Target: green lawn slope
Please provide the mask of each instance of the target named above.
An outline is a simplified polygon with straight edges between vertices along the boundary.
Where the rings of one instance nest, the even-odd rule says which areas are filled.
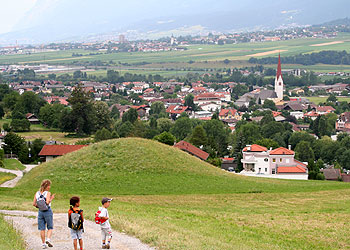
[[[300,181],[245,177],[223,171],[175,148],[153,141],[135,138],[126,138],[101,142],[43,164],[26,174],[15,189],[0,188],[0,209],[35,210],[32,205],[33,196],[43,178],[50,178],[52,182],[51,192],[57,194],[52,204],[54,212],[66,212],[69,207],[69,198],[73,195],[79,195],[81,199],[81,206],[87,219],[93,220],[102,197],[109,196],[114,199],[109,207],[110,221],[113,228],[137,237],[144,242],[161,249],[225,249],[229,250],[236,249],[289,249],[350,249],[348,234],[350,227],[348,220],[350,213],[350,187],[349,183],[320,181]]]
[[[344,188],[349,188],[350,184],[337,182],[301,181],[279,180],[245,177],[226,172],[202,161],[176,148],[150,140],[135,138],[127,138],[98,143],[41,165],[25,175],[19,184],[19,188],[35,191],[43,179],[48,178],[52,180],[55,192],[66,194],[74,193],[85,194],[136,195],[167,194],[203,194],[238,193],[285,192],[314,191]]]

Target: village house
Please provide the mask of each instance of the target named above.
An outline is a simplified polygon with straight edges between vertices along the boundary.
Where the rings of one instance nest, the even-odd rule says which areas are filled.
[[[336,130],[339,132],[350,132],[350,112],[346,112],[341,114],[336,122]]]
[[[301,162],[294,159],[295,154],[292,150],[285,148],[281,147],[273,150],[256,144],[252,145],[248,145],[242,150],[243,156],[242,161],[244,170],[240,173],[248,176],[265,177],[274,178],[308,180],[308,172],[307,165]]]
[[[166,110],[167,113],[170,114],[171,118],[174,120],[176,120],[181,114],[185,112],[186,113],[190,116],[191,110],[188,106],[174,105],[170,105]]]
[[[40,121],[36,115],[31,113],[27,113],[26,115],[26,119],[31,123],[29,124],[40,124]]]
[[[39,157],[45,162],[51,161],[52,160],[57,157],[76,151],[84,147],[88,146],[89,145],[44,145],[44,146],[41,151],[40,150]]]
[[[331,113],[332,113],[336,110],[331,106],[319,106],[317,107],[316,108],[316,112],[320,115],[325,115]]]
[[[201,105],[213,103],[219,105],[223,104],[222,103],[221,99],[215,94],[213,93],[204,93],[197,96],[195,96],[194,100],[194,104],[201,106],[199,105]]]
[[[241,116],[237,110],[233,108],[228,108],[226,109],[221,109],[220,113],[219,114],[219,119],[222,120],[230,120],[234,119],[237,120],[241,120]]]
[[[282,114],[281,112],[273,111],[272,110],[272,114],[275,120],[276,121],[278,122],[282,122],[286,120],[286,119]]]

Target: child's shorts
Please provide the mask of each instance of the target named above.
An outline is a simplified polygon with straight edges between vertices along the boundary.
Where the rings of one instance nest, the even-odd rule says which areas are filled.
[[[79,240],[82,239],[83,229],[77,230],[70,229],[71,237],[74,241],[75,239]]]
[[[112,237],[112,232],[111,228],[101,228],[101,231],[102,241],[105,241],[107,237],[108,238],[111,239]]]

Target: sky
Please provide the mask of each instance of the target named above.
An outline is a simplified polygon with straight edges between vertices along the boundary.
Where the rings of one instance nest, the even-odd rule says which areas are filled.
[[[17,22],[21,21],[20,20],[25,14],[28,11],[34,6],[37,0],[0,0],[1,5],[0,26],[0,34],[3,33],[10,32]]]

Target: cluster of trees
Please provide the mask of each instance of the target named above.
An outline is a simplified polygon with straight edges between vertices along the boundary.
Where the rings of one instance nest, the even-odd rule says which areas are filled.
[[[40,108],[39,117],[44,124],[49,127],[57,128],[65,132],[69,132],[74,133],[80,136],[85,135],[90,135],[103,128],[110,128],[112,125],[112,121],[108,107],[108,105],[104,102],[94,101],[90,93],[86,92],[78,85],[72,92],[71,96],[67,100],[69,104],[69,108],[60,104],[47,104]]]
[[[2,127],[7,131],[17,131],[15,132],[24,131],[30,131],[30,123],[26,118],[26,114],[31,113],[38,114],[41,107],[47,102],[34,93],[32,92],[26,92],[21,95],[17,92],[9,89],[8,85],[4,84],[0,84],[0,118],[3,118],[6,112],[8,114],[7,118],[11,118],[12,120],[10,124],[6,123]]]
[[[20,161],[25,164],[33,163],[37,163],[39,160],[39,156],[38,156],[45,143],[40,139],[35,139],[34,141],[30,142],[26,142],[25,139],[18,135],[12,132],[10,132],[5,136],[4,141],[4,150],[5,154],[10,154],[13,156],[17,156]]]
[[[350,65],[350,54],[345,51],[324,51],[307,54],[300,54],[293,56],[288,56],[281,58],[281,62],[285,64],[293,64],[312,65],[319,64],[317,63],[336,65]],[[274,57],[256,58],[253,57],[249,59],[249,63],[258,64],[276,64],[278,59]]]

